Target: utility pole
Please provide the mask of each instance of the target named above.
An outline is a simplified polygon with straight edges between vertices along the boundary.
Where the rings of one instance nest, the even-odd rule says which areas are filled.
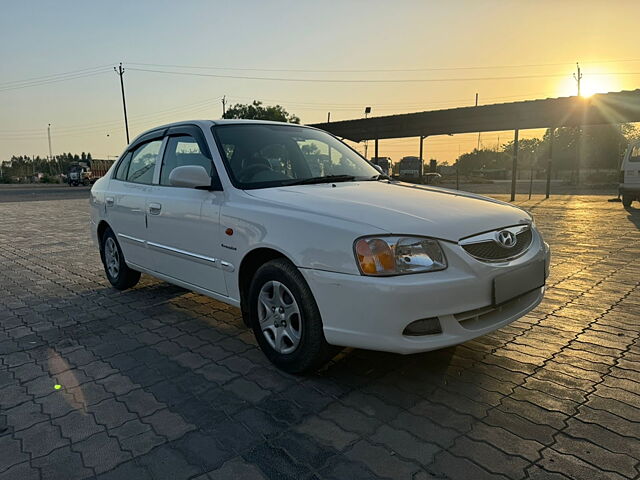
[[[331,112],[328,112],[327,115],[327,123],[330,123]]]
[[[579,185],[580,183],[580,166],[582,150],[582,126],[578,126],[577,129],[576,154],[576,166],[575,170],[576,180],[576,184]],[[581,80],[583,77],[578,61],[577,63],[576,61],[577,73],[572,74],[577,83],[577,91],[579,98],[581,95]]]
[[[49,160],[52,160],[52,153],[51,134],[51,125],[49,122],[47,130],[48,136],[49,157]]]
[[[367,158],[368,150],[368,142],[369,141],[365,140],[364,147],[364,155],[365,159]],[[370,106],[366,106],[364,112],[365,119],[369,118],[368,117],[368,115],[371,111],[371,108]]]
[[[480,148],[480,139],[481,133],[479,132],[478,131],[477,149],[478,151]],[[475,95],[475,104],[476,108],[478,105],[479,95],[477,92]]]
[[[114,67],[114,71],[119,75],[120,79],[122,98],[124,114],[125,128],[126,133],[127,145],[130,143],[129,135],[128,122],[126,105],[125,94],[123,79],[123,75],[125,71],[123,67],[121,62],[118,68]]]
[[[574,73],[573,76],[577,83],[577,95],[581,97],[581,80],[583,77],[578,61],[576,64],[577,69],[577,73]]]
[[[226,113],[226,96],[225,94],[222,98],[222,116],[224,119],[224,117]]]
[[[52,167],[51,163],[53,160],[52,152],[51,133],[51,125],[49,122],[47,130],[48,137],[49,157],[49,165],[51,169]]]

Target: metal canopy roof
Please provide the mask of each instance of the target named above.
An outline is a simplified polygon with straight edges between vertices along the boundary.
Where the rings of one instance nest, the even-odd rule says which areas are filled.
[[[640,89],[636,90],[597,94],[587,98],[575,97],[550,98],[537,100],[421,112],[317,124],[311,125],[327,131],[339,137],[355,141],[423,136],[520,129],[526,129],[584,125],[615,124],[630,122],[640,122]]]

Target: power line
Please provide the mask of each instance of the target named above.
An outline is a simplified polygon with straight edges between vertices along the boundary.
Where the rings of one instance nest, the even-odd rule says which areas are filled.
[[[420,79],[333,79],[311,78],[262,77],[214,74],[150,69],[132,68],[128,70],[144,72],[175,75],[207,77],[267,81],[296,82],[307,83],[414,83],[437,82],[472,81],[499,80],[526,79],[541,78],[562,77],[568,75],[564,73],[554,74],[520,75],[512,76],[488,77],[462,77],[442,78]]]
[[[106,68],[112,66],[112,64],[99,65],[101,66],[90,67],[72,71],[46,75],[37,77],[33,77],[25,79],[20,80],[16,80],[4,82],[0,82],[0,87],[28,82],[50,79],[53,77],[57,77],[64,76],[92,71]]]
[[[165,118],[169,118],[173,119],[177,115],[206,111],[210,111],[211,107],[219,101],[219,98],[210,100],[197,102],[183,106],[130,116],[133,125],[148,124],[160,121]],[[56,133],[59,136],[82,135],[89,135],[102,132],[121,125],[122,120],[112,120],[110,121],[89,124],[75,125],[57,128]],[[30,129],[26,130],[0,131],[0,138],[22,139],[43,138],[40,129]]]
[[[149,118],[157,118],[182,112],[182,111],[201,110],[210,106],[218,102],[220,98],[218,97],[186,104],[165,109],[157,110],[145,113],[130,115],[128,117],[134,121],[144,121]],[[99,128],[101,129],[119,125],[122,121],[114,119],[113,120],[91,123],[74,124],[56,128],[57,132],[68,131],[74,131]],[[21,133],[40,132],[42,129],[23,129],[21,130],[0,130],[0,134],[7,133]]]
[[[573,63],[572,61],[563,62],[532,64],[502,65],[476,66],[434,67],[416,68],[387,68],[365,69],[307,69],[285,68],[260,68],[238,67],[228,67],[193,65],[166,64],[131,62],[126,62],[126,65],[141,66],[149,66],[171,68],[182,68],[227,71],[245,71],[268,72],[286,72],[309,73],[364,73],[387,72],[406,72],[439,71],[474,70],[509,69],[510,68],[528,68],[554,66],[567,66]],[[627,62],[640,62],[640,59],[621,59],[617,60],[607,60],[583,62],[585,64],[620,63]]]
[[[183,113],[205,111],[223,98],[215,97],[164,109],[130,115],[129,118],[132,123],[143,123]],[[293,106],[297,108],[302,108],[306,106],[318,106],[318,108],[309,108],[314,110],[323,111],[328,107],[338,110],[361,110],[361,104],[341,103],[305,102],[297,100],[287,100],[266,98],[262,101],[274,102]],[[56,127],[57,136],[91,130],[100,131],[106,129],[113,128],[120,124],[121,120],[112,119],[100,122],[75,124]],[[393,110],[402,106],[420,108],[426,108],[432,105],[437,105],[466,101],[466,97],[435,102],[426,100],[422,102],[400,103],[375,103],[371,105],[379,110]],[[41,129],[19,129],[17,130],[0,130],[0,136],[15,135],[23,135],[39,137]],[[515,95],[496,97],[489,97],[484,100],[492,100],[522,97],[547,94],[547,92],[529,92]],[[225,96],[237,100],[248,101],[253,98],[236,96]],[[354,104],[354,108],[349,107]]]
[[[69,75],[65,77],[59,77],[35,82],[31,82],[20,84],[3,87],[0,87],[0,92],[16,90],[50,84],[62,82],[104,74],[110,71],[109,67],[105,69],[93,72],[82,73],[82,74]]]

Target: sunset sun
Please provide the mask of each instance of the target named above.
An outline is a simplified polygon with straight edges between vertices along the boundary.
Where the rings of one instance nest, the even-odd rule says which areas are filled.
[[[590,97],[595,94],[622,90],[618,77],[601,71],[592,73],[583,70],[580,89],[580,95],[585,98]],[[577,84],[576,79],[572,76],[567,76],[560,82],[559,89],[559,96],[573,96],[577,94]]]
[[[581,86],[581,96],[588,97],[598,93],[604,93],[618,90],[614,77],[602,75],[604,76],[592,76],[588,78],[583,78]]]

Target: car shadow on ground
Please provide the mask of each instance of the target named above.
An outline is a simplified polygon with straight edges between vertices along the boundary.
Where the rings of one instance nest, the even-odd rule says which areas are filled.
[[[273,367],[258,348],[251,330],[244,325],[238,309],[144,275],[138,287],[122,292],[106,287],[80,291],[63,299],[71,314],[55,328],[37,333],[38,345],[29,346],[61,390],[47,394],[57,410],[75,410],[79,415],[103,418],[105,405],[128,407],[105,425],[108,435],[118,435],[120,426],[137,415],[143,423],[152,425],[154,433],[146,433],[133,450],[133,459],[117,467],[125,471],[133,464],[152,470],[157,469],[159,459],[174,458],[177,450],[191,465],[201,465],[204,472],[221,466],[225,462],[240,455],[245,462],[259,466],[271,479],[279,476],[278,467],[289,458],[283,451],[297,444],[314,453],[314,460],[328,472],[345,460],[342,454],[346,447],[391,425],[433,442],[434,455],[485,415],[488,408],[498,403],[497,392],[508,393],[508,389],[490,376],[466,371],[485,347],[475,350],[467,345],[408,356],[346,348],[319,371],[303,375],[289,375]],[[323,439],[322,428],[334,429],[349,441],[341,446],[342,439]],[[142,404],[131,404],[131,388],[151,397]],[[301,467],[299,479],[309,473]],[[164,424],[155,424],[159,414]]]
[[[633,206],[625,208],[628,214],[627,219],[636,226],[636,228],[640,230],[640,209]]]

